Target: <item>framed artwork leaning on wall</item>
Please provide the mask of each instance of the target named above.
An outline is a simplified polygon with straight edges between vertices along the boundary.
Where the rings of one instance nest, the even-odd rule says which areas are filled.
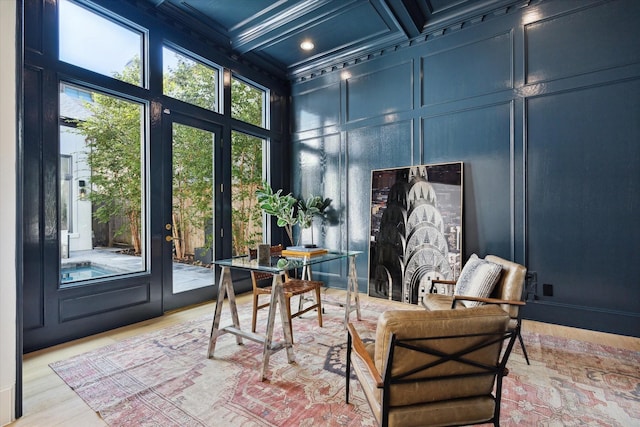
[[[372,170],[371,179],[371,208],[368,295],[408,303],[417,303],[421,294],[430,290],[426,288],[427,279],[432,278],[455,280],[461,271],[463,186],[463,162],[411,166],[399,168]]]

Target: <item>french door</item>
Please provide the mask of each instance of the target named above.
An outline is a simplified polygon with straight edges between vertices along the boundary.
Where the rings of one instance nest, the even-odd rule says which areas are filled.
[[[221,241],[218,237],[221,222],[220,191],[222,177],[216,164],[220,164],[220,127],[210,122],[176,113],[167,109],[163,111],[163,131],[165,172],[163,178],[164,193],[162,207],[164,214],[164,245],[162,253],[163,283],[163,308],[166,311],[214,298],[215,270],[212,263],[217,252],[222,250]]]
[[[69,117],[74,110],[64,104],[66,98],[83,96],[94,101],[92,112],[81,121],[44,120],[42,126],[25,126],[25,136],[24,237],[24,322],[23,327],[24,353],[157,316],[169,310],[214,298],[214,271],[210,262],[222,249],[216,228],[220,229],[221,174],[215,164],[221,161],[220,127],[210,122],[174,113],[154,103],[148,104],[103,93],[66,82],[51,85],[35,71],[26,69],[25,80],[31,96],[25,106],[26,114],[43,117],[41,95],[61,92],[61,116]],[[152,126],[144,126],[148,117]]]

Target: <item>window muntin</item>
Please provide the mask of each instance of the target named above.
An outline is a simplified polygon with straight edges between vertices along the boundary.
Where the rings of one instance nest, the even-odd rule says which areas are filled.
[[[232,179],[231,184],[232,212],[232,252],[234,256],[245,253],[247,248],[255,248],[257,244],[263,242],[263,217],[262,212],[257,203],[255,192],[261,185],[264,176],[263,169],[263,160],[266,140],[236,131],[232,131]]]
[[[69,207],[65,208],[61,199],[61,216],[65,212],[73,216],[68,220],[74,227],[65,231],[61,223],[61,282],[64,287],[83,280],[129,273],[146,271],[146,234],[144,161],[145,155],[144,133],[145,109],[142,104],[62,82],[60,86],[60,109],[59,150],[61,158],[72,158],[71,166],[60,166],[60,181],[70,181]],[[112,262],[114,251],[119,253],[117,264]],[[63,187],[60,196],[65,197]]]
[[[144,58],[144,34],[132,27],[100,15],[69,0],[59,0],[59,60],[139,86],[144,86],[144,74],[141,62]]]
[[[182,101],[219,113],[219,78],[220,72],[217,68],[194,59],[167,46],[163,46],[163,94]]]
[[[232,77],[231,88],[231,116],[236,119],[264,128],[268,128],[267,115],[267,105],[268,94],[267,90],[258,87],[236,77]]]

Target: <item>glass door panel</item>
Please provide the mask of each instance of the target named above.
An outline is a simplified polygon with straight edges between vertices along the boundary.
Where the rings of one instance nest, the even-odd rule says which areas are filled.
[[[59,154],[60,160],[59,176],[60,276],[61,287],[71,286],[87,280],[130,273],[147,271],[144,164],[145,151],[144,136],[144,105],[63,82],[60,86]]]
[[[214,285],[214,270],[212,264],[214,257],[214,173],[214,154],[216,136],[214,132],[196,127],[174,122],[172,126],[172,191],[171,236],[173,244],[172,257],[172,293],[175,294]]]
[[[231,190],[232,206],[232,256],[246,254],[248,248],[256,248],[258,244],[263,242],[263,214],[257,203],[256,190],[261,187],[263,179],[263,154],[266,141],[260,138],[232,130],[232,186]]]

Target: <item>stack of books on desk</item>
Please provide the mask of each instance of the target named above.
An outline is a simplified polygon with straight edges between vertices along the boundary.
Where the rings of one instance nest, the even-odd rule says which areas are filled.
[[[290,246],[282,251],[282,256],[301,257],[311,257],[320,255],[328,253],[326,249],[314,247],[296,246]]]

